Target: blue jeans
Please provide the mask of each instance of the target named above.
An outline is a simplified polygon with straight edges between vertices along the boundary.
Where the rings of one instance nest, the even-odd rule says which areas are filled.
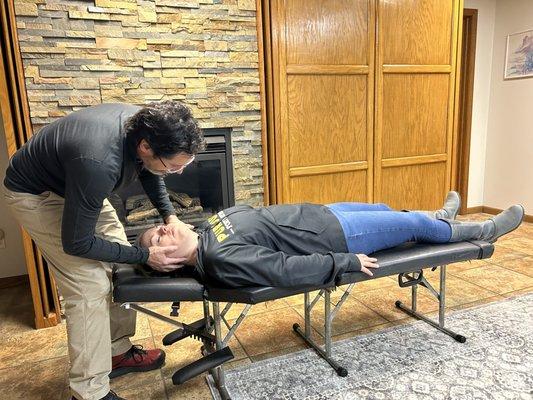
[[[342,227],[346,240],[349,253],[355,253],[370,254],[379,250],[391,248],[406,242],[447,243],[451,237],[451,226],[444,221],[431,218],[423,213],[415,212],[401,212],[395,211],[385,204],[349,203],[334,203],[327,206],[338,219]]]

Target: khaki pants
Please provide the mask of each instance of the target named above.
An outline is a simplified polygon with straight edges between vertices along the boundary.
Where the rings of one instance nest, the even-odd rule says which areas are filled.
[[[30,235],[42,252],[56,281],[60,294],[64,297],[70,364],[69,382],[74,396],[81,400],[97,400],[105,396],[110,390],[108,375],[112,368],[111,357],[125,352],[132,346],[129,338],[135,334],[136,312],[122,308],[117,304],[111,302],[111,274],[112,264],[68,255],[63,251],[61,239],[61,227],[64,199],[53,193],[47,192],[37,195],[13,192],[4,188],[6,202],[18,221]],[[128,245],[124,229],[109,201],[105,200],[96,227],[96,235],[104,239]]]

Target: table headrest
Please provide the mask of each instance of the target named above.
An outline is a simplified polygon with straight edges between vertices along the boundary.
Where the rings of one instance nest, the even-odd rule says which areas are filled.
[[[170,273],[161,273],[145,267],[130,265],[116,265],[113,271],[113,298],[115,302],[157,302],[180,301],[199,301],[204,299],[204,286],[198,281],[197,277],[192,268],[185,267]]]

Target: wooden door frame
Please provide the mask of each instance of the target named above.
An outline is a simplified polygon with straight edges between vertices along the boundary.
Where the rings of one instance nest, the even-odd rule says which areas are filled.
[[[276,23],[271,19],[276,17],[272,14],[273,0],[256,0],[256,11],[259,68],[260,88],[260,102],[262,141],[262,146],[264,205],[276,204],[281,201],[283,190],[282,179],[279,179],[278,174],[282,169],[281,150],[281,140],[277,133],[276,129],[281,123],[280,116],[275,114],[275,102],[279,102],[279,77],[274,71],[274,65],[279,65],[279,50],[277,46],[281,34],[277,29]]]
[[[26,91],[23,65],[18,40],[14,4],[13,0],[0,0],[0,105],[9,157],[32,136],[32,128]],[[43,328],[57,325],[61,321],[60,306],[55,283],[40,252],[28,234],[22,229],[22,239],[33,303],[36,329]]]
[[[474,78],[477,29],[478,10],[465,8],[463,11],[463,15],[461,59],[458,104],[457,138],[455,174],[454,173],[455,187],[462,199],[461,203],[460,214],[467,214],[468,189],[472,115]]]
[[[263,174],[263,201],[264,205],[276,204],[278,201],[277,197],[276,168],[276,156],[275,152],[276,144],[275,137],[274,110],[273,106],[274,96],[274,78],[272,72],[272,64],[273,60],[272,47],[271,15],[270,12],[271,8],[270,0],[256,0],[256,18],[258,49],[260,88],[260,102],[261,124]]]

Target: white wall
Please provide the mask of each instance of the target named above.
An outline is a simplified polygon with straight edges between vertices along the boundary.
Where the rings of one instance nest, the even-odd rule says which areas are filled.
[[[483,197],[485,174],[486,147],[488,124],[490,89],[492,66],[494,26],[495,20],[496,0],[464,0],[464,8],[478,9],[474,80],[472,114],[470,156],[467,207],[474,207],[484,205]]]
[[[496,5],[490,101],[485,169],[485,178],[483,204],[487,206],[503,209],[514,203],[520,203],[524,205],[527,214],[533,215],[533,77],[520,79],[504,80],[504,63],[507,35],[533,28],[533,0],[497,0]]]
[[[5,232],[5,238],[6,248],[0,250],[0,278],[22,275],[27,274],[20,229],[17,223],[11,215],[4,201],[3,191],[0,189],[0,227]],[[3,182],[5,174],[5,170],[8,164],[7,145],[4,133],[1,112],[0,114],[0,188],[3,189]]]

